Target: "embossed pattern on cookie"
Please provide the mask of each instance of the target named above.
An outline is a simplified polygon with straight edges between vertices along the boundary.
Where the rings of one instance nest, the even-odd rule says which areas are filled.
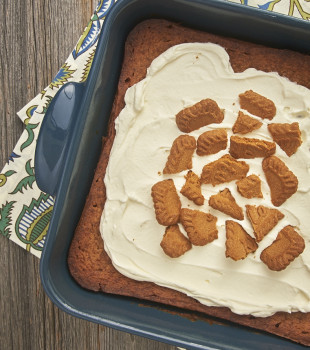
[[[224,113],[223,112],[215,101],[211,99],[204,99],[197,103],[192,106],[186,108],[179,112],[176,116],[176,123],[179,129],[183,132],[189,133],[190,132],[198,129],[206,125],[213,123],[221,123],[224,117]]]
[[[246,134],[253,131],[258,129],[262,126],[262,122],[259,121],[252,117],[247,115],[239,110],[238,117],[232,128],[233,133]]]
[[[202,134],[198,137],[197,144],[197,148],[196,153],[200,156],[215,154],[222,150],[226,149],[227,145],[227,134],[226,130],[222,129],[216,129],[218,130],[213,130],[207,131]]]
[[[234,218],[239,220],[243,220],[244,216],[242,208],[237,204],[235,199],[228,188],[225,188],[224,190],[215,195],[212,195],[209,199],[209,205],[213,208],[222,212]]]
[[[297,191],[298,185],[298,180],[296,176],[288,168],[282,160],[275,156],[270,156],[272,157],[265,158],[262,163],[262,167],[266,177],[267,182],[269,186],[270,190],[272,204],[277,207],[281,205]]]
[[[270,208],[261,205],[257,206],[253,205],[246,205],[246,212],[249,219],[253,228],[257,243],[260,242],[277,224],[284,216],[278,209]]]
[[[301,137],[301,133],[299,127],[299,123],[295,122],[291,124],[287,123],[272,123],[268,125],[268,129],[273,139],[288,156],[292,156],[297,150],[302,143]]]
[[[277,111],[274,102],[250,89],[239,95],[240,108],[249,112],[249,115],[240,110],[232,129],[233,134],[228,141],[226,126],[221,128],[205,128],[196,141],[195,137],[182,134],[174,140],[162,174],[178,174],[186,169],[185,183],[179,192],[200,207],[205,201],[201,187],[202,183],[214,186],[234,181],[240,195],[248,199],[263,198],[261,186],[263,181],[267,180],[272,204],[278,208],[298,190],[298,179],[282,160],[273,155],[278,149],[276,143],[289,157],[295,153],[302,143],[301,134],[298,123],[271,123],[267,126],[273,142],[245,135],[262,127],[263,123],[259,118],[272,120]],[[152,196],[157,220],[159,224],[167,226],[165,233],[160,244],[165,254],[172,258],[180,257],[195,246],[203,246],[218,238],[217,216],[198,210],[190,209],[190,202],[186,201],[186,208],[181,208],[181,202],[172,179],[157,182],[152,188]],[[246,204],[246,214],[252,226],[254,234],[252,238],[237,220],[244,220],[244,213],[229,189],[225,189],[209,197],[208,204],[213,214],[216,209],[236,220],[226,220],[226,246],[225,256],[236,261],[241,260],[257,250],[259,244],[270,231],[274,229],[284,216],[280,210],[259,205]],[[275,241],[261,253],[260,258],[271,270],[280,271],[286,268],[305,248],[305,242],[292,226],[287,226],[279,232]],[[216,101],[207,98],[179,112],[176,116],[176,125],[183,133],[189,133],[209,124],[222,122],[224,118],[224,111],[220,109]],[[198,156],[214,155],[226,149],[226,154],[204,166],[199,176],[191,170],[193,165],[201,166],[194,162],[200,157],[193,156],[195,149]],[[245,159],[264,158],[261,164],[265,176],[260,177],[254,174],[248,176],[250,160],[245,163]]]
[[[229,155],[225,155],[217,160],[207,164],[203,168],[202,173],[200,179],[201,183],[207,184],[211,184],[215,186],[219,184],[241,179],[244,178],[249,170],[249,166],[246,162],[237,160]]]
[[[177,193],[174,183],[172,179],[168,179],[156,183],[152,187],[151,193],[154,205],[155,212],[156,218],[159,224],[166,226],[175,225],[179,220],[181,209],[181,204],[180,199]]]
[[[204,203],[204,197],[202,194],[201,189],[201,185],[199,177],[195,173],[190,170],[185,177],[186,181],[182,188],[180,192],[186,197],[191,200],[197,205],[203,205]]]
[[[193,245],[199,246],[203,246],[209,243],[218,238],[218,231],[216,226],[217,218],[211,214],[207,213],[197,210],[182,208],[181,211],[180,220],[184,228],[187,233],[189,239]]]
[[[258,246],[254,239],[248,234],[240,224],[236,222],[231,220],[227,220],[226,223],[226,253],[225,251],[226,256],[236,261],[246,258],[249,253],[253,253],[257,250]]]
[[[196,148],[196,141],[193,136],[185,135],[181,135],[175,139],[172,145],[169,156],[164,169],[163,170],[163,174],[172,174],[180,172],[184,170],[191,169],[192,167],[192,156]]]
[[[249,159],[260,157],[267,157],[272,155],[276,152],[276,147],[275,143],[267,141],[254,138],[250,138],[235,136],[231,136],[230,141],[230,146],[229,153],[236,159],[240,158]]]
[[[165,253],[167,255],[171,257],[172,258],[177,258],[181,256],[191,249],[192,245],[187,237],[184,236],[181,232],[178,225],[176,224],[177,225],[173,225],[166,228],[165,233],[161,242],[160,245]]]
[[[251,90],[249,90],[239,95],[239,99],[240,105],[241,108],[246,110],[250,113],[254,115],[262,118],[272,120],[276,113],[276,108],[274,102],[269,99]]]
[[[275,271],[279,271],[283,270],[296,258],[304,251],[305,245],[304,239],[296,232],[292,226],[285,226],[279,233],[275,241],[268,247],[263,250],[260,256],[261,260],[267,265],[269,269]]]
[[[239,193],[244,197],[249,199],[254,198],[263,198],[263,196],[261,190],[261,182],[260,178],[256,175],[252,174],[236,182],[237,188]]]

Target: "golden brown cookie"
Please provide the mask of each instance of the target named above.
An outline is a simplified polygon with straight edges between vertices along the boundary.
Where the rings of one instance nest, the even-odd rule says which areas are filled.
[[[236,182],[237,188],[239,193],[244,197],[249,199],[252,198],[263,198],[263,196],[261,190],[261,182],[260,178],[256,175],[252,174]]]
[[[302,143],[301,137],[301,133],[299,127],[299,123],[295,122],[291,124],[287,123],[272,123],[268,125],[268,129],[273,139],[288,156],[290,156],[294,154]]]
[[[217,218],[209,213],[205,213],[201,211],[182,208],[181,211],[180,220],[183,226],[186,231],[190,241],[193,245],[202,246],[207,244],[218,238],[218,231],[216,227]]]
[[[172,145],[165,167],[163,171],[164,174],[172,174],[180,172],[184,170],[192,168],[192,156],[196,148],[196,141],[193,136],[185,135],[181,135],[175,139]]]
[[[239,95],[239,99],[240,105],[241,108],[246,110],[250,113],[254,115],[258,116],[264,119],[267,119],[272,120],[276,113],[276,108],[274,102],[269,99],[251,90],[249,90]]]
[[[200,179],[201,183],[207,184],[211,184],[214,186],[219,184],[241,179],[244,178],[249,170],[248,164],[243,161],[238,161],[230,155],[225,155],[217,160],[207,164],[203,168],[202,173]]]
[[[250,132],[258,129],[262,126],[262,122],[261,122],[254,118],[243,113],[244,112],[239,111],[237,120],[236,121],[232,128],[233,133],[246,134]]]
[[[273,228],[277,225],[278,221],[282,219],[284,216],[278,209],[270,208],[260,205],[256,207],[255,205],[246,205],[246,212],[249,219],[253,228],[257,243],[260,242],[271,230]]]
[[[190,107],[186,108],[179,112],[176,116],[176,123],[179,129],[183,132],[189,133],[190,132],[198,129],[206,125],[213,123],[221,123],[224,117],[224,113],[223,112],[215,101],[211,99],[204,99]]]
[[[258,157],[266,157],[270,156],[274,154],[276,150],[276,144],[272,142],[267,141],[254,138],[250,138],[235,136],[231,136],[230,141],[230,147],[229,152],[235,159],[241,158],[250,159]]]
[[[225,188],[225,189],[221,191],[217,194],[216,195],[212,195],[209,199],[209,205],[213,208],[222,212],[234,218],[239,220],[243,220],[244,216],[242,208],[236,203],[235,199],[228,188]]]
[[[153,185],[151,193],[154,205],[155,212],[158,223],[165,226],[175,225],[179,220],[181,209],[181,204],[180,199],[177,193],[174,183],[172,179],[168,179],[159,182]]]
[[[208,155],[217,153],[221,150],[222,150],[226,149],[227,145],[227,134],[226,130],[222,129],[216,129],[218,130],[213,130],[207,131],[202,134],[198,137],[197,144],[197,148],[196,153],[200,156]]]
[[[186,197],[191,200],[197,205],[203,205],[204,203],[204,197],[201,192],[201,185],[199,177],[193,172],[190,170],[185,177],[186,181],[180,192]]]
[[[177,225],[173,225],[166,228],[165,233],[162,240],[160,244],[162,248],[166,255],[170,256],[171,258],[175,258],[179,257],[191,249],[192,245],[187,237],[184,236],[181,232],[178,225],[176,224]]]
[[[258,246],[254,239],[248,234],[240,224],[236,222],[231,220],[226,220],[226,257],[229,257],[236,261],[246,258],[248,254],[254,252],[258,247]]]
[[[303,238],[296,232],[292,226],[285,226],[279,233],[275,241],[268,247],[263,250],[260,256],[261,260],[267,265],[269,269],[275,271],[279,271],[283,270],[296,258],[302,253],[305,247],[305,243]]]
[[[296,192],[298,187],[298,180],[296,176],[287,167],[284,162],[275,156],[270,156],[272,157],[265,158],[262,163],[262,167],[266,177],[267,182],[269,186],[271,195],[271,200],[273,205],[278,207],[282,204]]]

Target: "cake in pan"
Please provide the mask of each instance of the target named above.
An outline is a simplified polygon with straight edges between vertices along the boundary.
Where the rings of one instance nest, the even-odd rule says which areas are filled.
[[[310,302],[308,210],[310,201],[309,160],[310,63],[309,56],[291,51],[272,48],[198,31],[164,20],[153,19],[140,23],[130,32],[125,45],[124,60],[108,128],[92,186],[70,248],[68,262],[71,275],[84,288],[157,302],[216,317],[275,334],[305,345],[310,345]]]

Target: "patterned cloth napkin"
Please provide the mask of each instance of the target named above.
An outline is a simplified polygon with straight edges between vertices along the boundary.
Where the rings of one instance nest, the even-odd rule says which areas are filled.
[[[34,168],[34,156],[37,137],[40,129],[40,125],[48,106],[59,87],[69,81],[82,82],[86,80],[95,54],[97,42],[105,17],[116,0],[100,0],[94,13],[82,35],[78,41],[74,49],[53,80],[44,90],[17,113],[19,117],[25,124],[25,128],[21,136],[0,175],[0,234],[10,239],[40,258],[53,209],[54,198],[40,191],[35,181]],[[235,3],[259,8],[266,11],[272,11],[306,20],[310,20],[310,0],[228,0]]]

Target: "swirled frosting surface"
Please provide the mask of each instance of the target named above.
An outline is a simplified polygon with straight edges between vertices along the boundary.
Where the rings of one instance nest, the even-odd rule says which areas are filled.
[[[191,43],[174,46],[155,59],[149,68],[145,79],[128,89],[125,98],[126,105],[115,122],[116,134],[104,180],[106,186],[107,198],[100,225],[105,248],[116,269],[126,276],[136,280],[148,281],[180,291],[210,306],[228,306],[234,313],[266,317],[278,311],[294,312],[298,310],[304,312],[310,312],[310,252],[309,248],[310,228],[310,154],[309,150],[310,112],[310,91],[274,73],[266,73],[252,68],[240,73],[234,73],[229,61],[229,56],[223,48],[214,44]],[[156,182],[172,177],[178,192],[184,184],[186,171],[171,175],[162,174],[173,140],[183,133],[176,126],[175,115],[181,110],[205,98],[214,99],[225,113],[222,124],[212,124],[189,133],[196,138],[205,131],[225,127],[229,136],[240,109],[238,95],[249,89],[269,98],[276,104],[277,112],[272,123],[287,123],[298,122],[302,133],[302,144],[296,153],[289,158],[277,144],[276,154],[299,179],[298,191],[279,208],[285,216],[259,244],[258,250],[243,260],[237,262],[225,257],[225,221],[231,218],[209,207],[208,202],[209,197],[228,187],[238,204],[244,208],[246,204],[272,206],[269,189],[261,166],[262,158],[244,160],[251,166],[248,175],[255,174],[261,178],[263,198],[246,199],[238,193],[235,182],[215,186],[202,184],[202,192],[206,200],[204,205],[199,207],[180,194],[182,206],[209,212],[217,217],[218,239],[202,247],[195,246],[181,257],[174,259],[165,255],[160,245],[166,227],[157,224],[150,189]],[[294,225],[305,241],[306,247],[303,253],[281,272],[272,272],[260,259],[260,252],[273,242],[278,232],[287,225]],[[193,171],[200,176],[204,165],[228,153],[226,149],[214,155],[200,157],[194,152],[193,159]],[[273,141],[266,126],[269,121],[259,119],[263,122],[262,127],[244,136]],[[241,224],[248,233],[254,237],[253,230],[246,215]]]

